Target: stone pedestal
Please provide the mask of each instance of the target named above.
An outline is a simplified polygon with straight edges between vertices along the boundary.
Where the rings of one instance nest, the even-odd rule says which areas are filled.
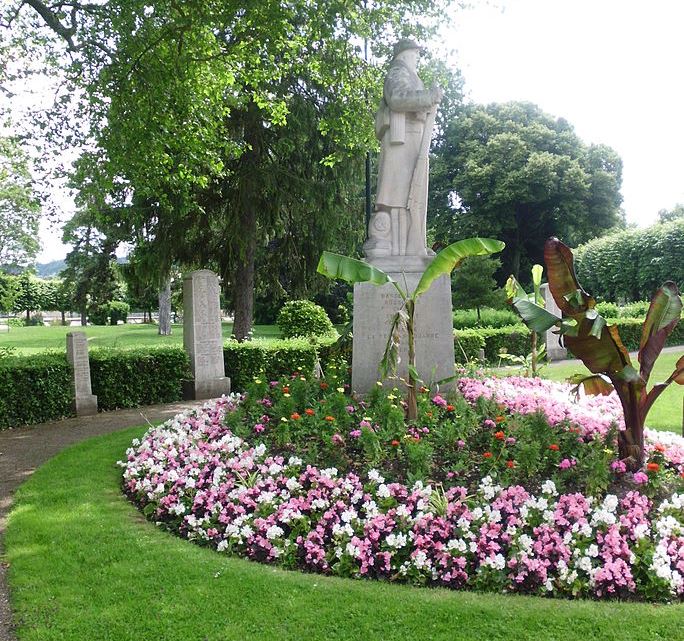
[[[92,394],[87,339],[85,332],[68,332],[66,336],[67,358],[73,372],[74,402],[75,411],[77,416],[85,416],[98,414],[97,396]]]
[[[567,358],[567,349],[561,346],[559,342],[559,335],[554,333],[558,328],[553,328],[544,333],[542,338],[546,346],[547,357],[549,361],[563,360]],[[545,307],[547,311],[561,318],[562,314],[551,293],[547,283],[541,285],[540,291],[545,303]]]
[[[218,276],[209,270],[198,270],[186,275],[183,282],[184,309],[183,328],[184,347],[189,356],[193,380],[183,382],[183,395],[186,400],[217,398],[230,392],[230,379],[226,377],[223,354],[223,342],[221,326],[220,293]]]
[[[361,394],[367,393],[380,378],[379,365],[385,350],[393,318],[402,303],[402,299],[392,284],[379,286],[363,283],[354,285],[353,355],[352,360],[352,389]],[[432,288],[418,299],[415,322],[416,363],[419,375],[426,383],[435,382],[454,375],[454,347],[450,279],[445,275],[433,283]],[[388,274],[410,292],[415,289],[422,272],[392,272],[387,270]],[[406,332],[401,334],[400,351],[400,362],[397,368],[397,376],[407,379],[408,350]],[[401,387],[398,381],[390,381],[386,384],[396,384]],[[447,384],[442,389],[453,387]]]

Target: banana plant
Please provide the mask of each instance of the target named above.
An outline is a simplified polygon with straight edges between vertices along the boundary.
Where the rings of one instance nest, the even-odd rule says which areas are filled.
[[[615,390],[623,406],[625,429],[618,434],[619,455],[630,470],[635,471],[642,467],[644,459],[644,426],[648,412],[662,392],[672,383],[684,384],[684,356],[677,361],[674,372],[664,381],[656,384],[649,391],[647,387],[652,369],[666,341],[681,317],[682,302],[675,282],[667,281],[655,292],[643,326],[638,354],[639,370],[633,365],[629,353],[620,338],[617,326],[608,324],[595,308],[596,302],[580,285],[575,274],[572,251],[555,237],[546,240],[544,253],[550,291],[562,314],[562,319],[528,300],[527,296],[513,297],[513,305],[531,330],[541,332],[556,327],[568,349],[583,362],[592,374],[584,379],[585,390],[590,393],[604,393],[611,388]]]
[[[541,283],[543,272],[543,266],[536,264],[531,268],[532,275],[533,291],[528,295],[512,274],[505,285],[505,290],[509,304],[515,299],[522,303],[524,301],[532,303],[539,307],[545,307],[545,302],[541,292]],[[543,359],[546,352],[545,346],[538,347],[538,333],[532,329],[531,336],[531,351],[529,357],[530,370],[533,377],[538,376],[538,364],[539,360]]]
[[[342,280],[351,284],[368,283],[379,286],[390,284],[396,288],[402,299],[402,305],[393,318],[383,358],[380,364],[380,373],[384,377],[395,373],[399,358],[400,335],[402,330],[406,330],[408,353],[407,413],[409,420],[415,420],[417,416],[417,384],[420,378],[416,368],[415,333],[415,311],[418,298],[429,290],[434,281],[444,275],[448,275],[468,257],[473,256],[488,255],[501,251],[506,244],[498,240],[483,238],[471,238],[453,243],[438,253],[423,273],[414,291],[410,293],[402,288],[400,284],[385,272],[363,261],[330,252],[323,252],[316,271],[330,278]]]

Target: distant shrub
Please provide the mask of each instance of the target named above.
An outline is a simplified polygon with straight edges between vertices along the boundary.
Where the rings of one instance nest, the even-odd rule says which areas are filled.
[[[109,321],[111,325],[117,325],[119,320],[126,324],[128,314],[130,310],[130,306],[128,303],[121,301],[113,301],[107,304],[109,312]]]
[[[619,318],[635,318],[644,319],[648,311],[650,305],[650,301],[637,301],[621,307],[619,313]]]
[[[518,324],[497,328],[481,328],[454,330],[455,350],[456,361],[462,363],[469,360],[475,360],[479,358],[479,350],[483,348],[486,362],[493,364],[497,364],[499,360],[499,353],[503,348],[510,354],[525,356],[531,351],[531,334],[525,325]]]
[[[334,328],[328,316],[322,307],[308,300],[295,300],[286,302],[278,314],[277,323],[284,338],[316,336],[328,336],[333,334]]]
[[[462,310],[456,310],[453,314],[453,325],[455,329],[464,329],[482,327],[498,328],[518,324],[520,320],[516,313],[509,309],[504,309],[482,308],[480,314],[479,322],[476,309]]]
[[[605,318],[612,318],[610,319],[618,318],[620,310],[619,306],[617,304],[610,302],[599,302],[596,306],[597,311]]]
[[[95,325],[102,326],[106,325],[108,320],[109,315],[109,311],[107,305],[100,305],[89,308],[88,313],[88,320],[91,324]]]

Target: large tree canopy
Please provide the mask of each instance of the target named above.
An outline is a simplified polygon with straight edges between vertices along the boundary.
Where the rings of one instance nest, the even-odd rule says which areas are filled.
[[[373,114],[381,86],[379,67],[363,62],[360,45],[366,37],[379,59],[399,34],[425,35],[435,28],[449,1],[413,0],[320,0],[263,0],[251,3],[209,0],[188,0],[183,3],[115,0],[90,3],[37,0],[15,0],[6,15],[27,33],[52,33],[73,58],[68,69],[80,113],[87,116],[89,127],[69,132],[74,140],[81,138],[88,151],[80,159],[75,183],[80,189],[100,194],[97,216],[115,217],[130,239],[158,255],[161,273],[174,262],[218,268],[232,296],[236,312],[235,333],[242,338],[250,328],[255,278],[267,281],[284,272],[297,288],[307,281],[322,248],[348,251],[362,228],[362,160],[364,151],[374,145]],[[278,251],[277,266],[268,265],[255,275],[255,257]],[[65,117],[50,119],[62,128]]]
[[[436,156],[429,224],[436,238],[449,241],[473,235],[496,236],[507,243],[502,257],[505,273],[527,273],[532,264],[541,262],[544,239],[555,234],[573,245],[585,241],[621,223],[620,194],[622,162],[616,153],[608,147],[583,144],[567,121],[553,118],[528,102],[467,106],[459,117],[449,124],[442,139],[434,150]]]
[[[11,267],[22,267],[33,262],[40,248],[38,234],[41,208],[39,200],[35,192],[27,155],[23,152],[17,140],[11,137],[0,136],[0,266]]]

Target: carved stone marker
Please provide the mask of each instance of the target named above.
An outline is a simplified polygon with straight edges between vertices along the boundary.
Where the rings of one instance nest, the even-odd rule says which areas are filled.
[[[559,344],[559,335],[553,333],[553,329],[546,331],[542,337],[546,346],[547,357],[549,361],[562,360],[567,359],[567,349],[563,347]],[[562,314],[551,293],[547,283],[541,285],[540,291],[545,303],[546,310],[555,315],[561,318]]]
[[[215,398],[230,392],[230,379],[225,376],[219,295],[219,283],[218,276],[210,270],[199,270],[190,273],[184,277],[183,286],[184,308],[183,329],[184,347],[189,356],[193,380],[183,382],[183,392],[185,400]]]
[[[67,359],[73,370],[74,400],[74,405],[77,416],[85,416],[98,414],[97,396],[92,394],[87,339],[85,332],[70,332],[66,335],[67,347]]]
[[[384,83],[383,96],[376,118],[376,134],[381,143],[375,211],[370,220],[364,251],[367,261],[386,272],[411,295],[424,271],[435,255],[426,245],[425,223],[427,204],[430,141],[437,108],[443,93],[438,87],[425,88],[415,69],[420,46],[410,40],[401,40],[395,46],[394,55]],[[363,395],[379,380],[378,367],[386,346],[393,317],[402,305],[401,298],[393,285],[356,284],[354,290],[352,388]],[[452,376],[454,372],[454,347],[450,279],[444,276],[417,300],[415,322],[416,365],[419,374],[425,382],[433,382]],[[400,360],[397,375],[407,379],[407,340],[405,332],[400,341]]]

